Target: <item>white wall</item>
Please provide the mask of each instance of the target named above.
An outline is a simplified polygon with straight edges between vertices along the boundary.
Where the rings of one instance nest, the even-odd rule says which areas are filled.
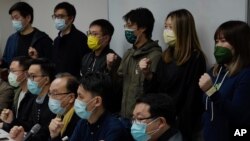
[[[2,56],[2,52],[3,53],[6,42],[7,39],[10,34],[14,32],[14,28],[13,30],[12,25],[9,14],[8,13],[10,7],[19,0],[1,0],[0,3],[0,20],[1,18],[0,23],[0,56]]]
[[[111,45],[121,56],[130,46],[125,40],[123,27],[124,23],[121,17],[132,9],[139,7],[145,7],[150,9],[154,15],[155,19],[155,25],[153,35],[153,40],[159,40],[161,45],[164,49],[166,45],[164,44],[162,34],[164,21],[168,13],[171,11],[182,8],[188,9],[193,15],[195,19],[196,23],[196,27],[200,41],[202,45],[203,50],[207,56],[208,62],[208,66],[214,63],[213,50],[214,45],[213,36],[216,29],[220,24],[226,21],[231,20],[241,20],[246,21],[247,0],[109,0],[109,18],[115,27],[116,30],[114,34],[113,40]]]
[[[108,17],[108,9],[107,0],[64,0],[74,5],[77,11],[76,18],[74,22],[74,23],[78,29],[85,33],[88,29],[89,24],[94,20],[97,19],[102,18],[107,19]],[[39,28],[39,29],[45,31],[53,40],[57,35],[58,31],[55,29],[53,19],[52,21],[51,15],[53,14],[54,8],[58,3],[62,2],[62,0],[20,0],[29,3],[34,9],[34,19],[33,26]]]

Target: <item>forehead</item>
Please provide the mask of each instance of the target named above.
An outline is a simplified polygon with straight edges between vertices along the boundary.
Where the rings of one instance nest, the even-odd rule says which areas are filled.
[[[165,24],[168,25],[172,25],[172,19],[173,18],[169,17],[165,20]]]
[[[29,68],[28,73],[36,74],[40,74],[41,73],[41,69],[40,65],[34,64],[35,65],[31,65]]]
[[[60,91],[66,90],[66,86],[67,80],[63,78],[57,78],[51,83],[50,90],[52,91],[57,90],[55,91],[59,91],[62,90]]]
[[[137,103],[133,112],[133,115],[136,117],[145,118],[150,116],[151,115],[149,111],[150,110],[150,106],[148,104],[144,103],[139,103],[138,105]]]
[[[21,67],[19,63],[19,61],[12,61],[10,65],[10,68],[20,68]]]
[[[55,14],[62,14],[67,15],[67,11],[64,9],[57,9],[55,12]]]
[[[101,32],[101,27],[98,25],[93,25],[91,26],[90,26],[89,30],[92,32]]]
[[[11,16],[12,17],[20,17],[21,16],[22,17],[19,11],[15,10],[16,11],[12,11]]]
[[[86,97],[92,97],[91,92],[86,90],[82,85],[83,84],[80,84],[77,91],[78,93],[79,94]]]

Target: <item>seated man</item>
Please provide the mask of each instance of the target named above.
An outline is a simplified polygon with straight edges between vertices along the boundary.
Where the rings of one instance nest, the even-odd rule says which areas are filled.
[[[98,141],[102,140],[109,141],[128,141],[132,140],[124,126],[120,120],[109,113],[108,108],[108,104],[113,101],[109,101],[110,99],[109,91],[112,89],[111,85],[111,81],[109,76],[101,73],[87,73],[82,79],[77,91],[78,95],[77,100],[76,98],[74,106],[76,114],[82,119],[78,123],[70,139],[72,141]],[[11,138],[18,141],[23,139],[19,139],[23,137],[23,130],[21,127],[15,126],[10,133]]]
[[[136,100],[136,104],[133,113],[133,124],[131,128],[131,133],[133,137],[136,141],[182,141],[182,137],[180,133],[175,127],[176,117],[175,112],[175,108],[174,106],[171,98],[165,94],[158,94],[152,93],[154,94],[147,94],[142,96]]]
[[[25,127],[26,129],[25,123],[27,123],[30,116],[30,112],[32,108],[33,103],[36,97],[37,96],[33,95],[28,91],[27,86],[27,81],[26,74],[28,71],[30,64],[30,60],[28,57],[24,56],[18,56],[20,57],[15,57],[12,61],[10,65],[9,70],[8,80],[10,85],[14,87],[17,87],[15,91],[15,97],[13,93],[12,96],[14,96],[14,100],[13,105],[11,109],[4,109],[1,113],[0,119],[4,122],[0,123],[0,128],[5,129],[3,130],[8,131],[15,125],[20,125]]]
[[[27,77],[27,88],[31,93],[32,94],[36,96],[35,100],[34,101],[30,112],[30,116],[25,128],[24,129],[26,132],[31,130],[30,129],[35,126],[33,125],[40,124],[41,128],[37,134],[30,139],[33,141],[43,141],[48,139],[49,137],[49,131],[48,127],[50,122],[55,116],[49,109],[48,104],[49,98],[48,96],[50,85],[54,78],[55,74],[55,66],[47,59],[43,58],[39,58],[37,59],[32,60],[31,64],[28,70]],[[10,132],[11,134],[12,132],[12,128]],[[15,129],[16,126],[12,127]]]
[[[50,136],[52,140],[61,139],[61,137],[66,137],[66,136],[70,138],[79,119],[80,119],[76,114],[74,110],[74,102],[77,96],[77,91],[79,84],[76,78],[72,75],[68,73],[61,73],[57,75],[56,74],[56,79],[51,83],[49,97],[49,107],[51,111],[55,114],[57,114],[57,117],[51,120],[49,127],[50,132]],[[61,116],[63,116],[63,121],[61,117]]]

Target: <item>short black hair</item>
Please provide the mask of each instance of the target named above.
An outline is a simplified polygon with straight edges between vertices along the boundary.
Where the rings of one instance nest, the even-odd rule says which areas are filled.
[[[63,78],[67,79],[66,86],[66,90],[67,88],[68,92],[71,92],[75,94],[75,99],[77,96],[77,91],[79,84],[78,80],[72,75],[70,73],[64,72],[65,73],[60,73],[55,76],[57,78]]]
[[[154,25],[155,20],[153,15],[151,11],[149,9],[145,8],[136,8],[138,9],[134,9],[129,12],[125,15],[124,14],[123,18],[126,22],[130,20],[133,23],[138,24],[136,25],[140,28],[144,28],[146,29],[145,32],[147,38],[150,39],[151,39]]]
[[[164,93],[151,93],[143,95],[136,100],[136,104],[143,103],[144,103],[150,106],[149,113],[150,111],[151,117],[164,117],[166,120],[167,124],[168,124],[171,126],[175,125],[176,119],[176,109],[174,105],[173,101],[171,97]]]
[[[54,79],[55,77],[55,64],[50,61],[49,59],[45,58],[36,58],[38,59],[34,59],[31,61],[31,65],[39,65],[41,68],[41,70],[43,74],[44,75],[50,76],[49,77],[51,83]]]
[[[114,32],[114,27],[113,26],[108,20],[104,19],[99,19],[94,21],[90,24],[89,28],[90,27],[96,25],[101,27],[101,28],[103,35],[109,35],[111,38]]]
[[[19,64],[23,69],[25,71],[29,69],[31,62],[31,61],[30,57],[24,56],[17,56],[19,57],[14,57],[12,60],[12,62],[15,61],[19,62]]]
[[[23,17],[26,17],[30,15],[31,17],[30,25],[31,24],[33,23],[34,14],[33,13],[33,9],[28,3],[24,2],[18,2],[14,4],[9,10],[9,14],[11,15],[13,11],[17,11],[21,13],[19,14]]]
[[[81,84],[85,90],[90,91],[93,97],[94,96],[99,96],[102,98],[103,106],[106,110],[110,110],[110,104],[113,102],[110,102],[110,98],[111,98],[113,92],[111,80],[110,76],[108,74],[99,72],[89,72],[84,75],[81,80]]]
[[[64,9],[67,13],[68,16],[72,16],[73,18],[73,22],[76,16],[76,11],[75,7],[71,4],[67,2],[62,2],[58,4],[57,4],[54,9],[54,13],[59,9]]]

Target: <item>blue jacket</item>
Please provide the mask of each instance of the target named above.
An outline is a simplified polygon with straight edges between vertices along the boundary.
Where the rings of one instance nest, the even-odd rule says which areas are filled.
[[[250,125],[250,71],[250,67],[248,67],[243,69],[235,75],[231,76],[227,75],[224,81],[218,91],[214,93],[211,97],[205,97],[204,101],[206,105],[207,109],[203,115],[203,122],[204,126],[203,127],[204,137],[205,141],[227,141],[234,136],[233,135],[236,128],[249,127]],[[221,83],[222,79],[227,71],[224,66],[222,70],[217,82]],[[216,77],[214,77],[210,74],[212,78],[213,82],[215,82]]]
[[[46,33],[41,31],[36,28],[34,28],[34,34],[31,41],[30,42],[30,46],[34,47],[38,51],[39,57],[42,57],[51,58],[52,46],[53,42],[50,38]],[[9,67],[9,66],[11,62],[14,57],[19,56],[18,53],[18,46],[19,42],[20,34],[21,33],[17,32],[9,36],[9,37],[7,41],[5,49],[3,54],[2,63],[1,67]],[[28,55],[28,51],[27,49],[27,53]]]
[[[111,115],[110,113],[106,112],[98,119],[98,121],[97,122],[93,124],[89,124],[87,120],[83,120],[83,119],[78,122],[77,126],[76,126],[71,138],[70,137],[70,141],[98,141],[102,140],[107,141],[131,141],[133,140],[132,137],[128,131],[119,119]]]

